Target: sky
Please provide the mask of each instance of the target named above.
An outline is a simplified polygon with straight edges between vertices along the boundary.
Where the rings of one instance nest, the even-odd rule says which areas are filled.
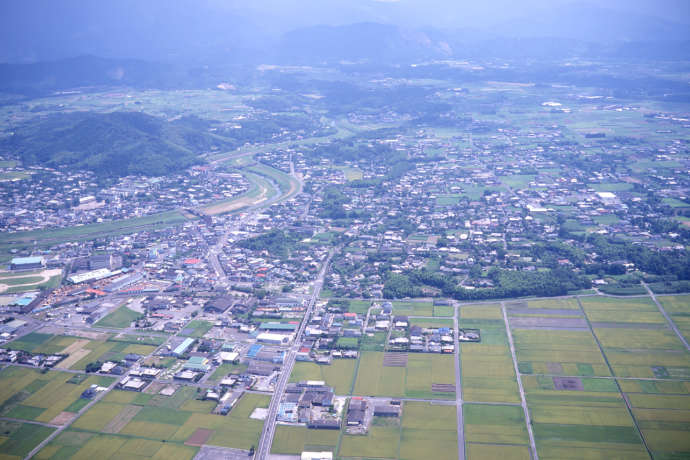
[[[460,29],[500,35],[522,36],[571,34],[579,40],[578,32],[587,29],[585,38],[603,31],[609,34],[603,38],[640,39],[663,39],[664,20],[675,23],[690,24],[690,0],[587,0],[598,8],[612,8],[616,14],[600,15],[587,12],[570,21],[572,0],[20,0],[0,0],[0,62],[32,62],[88,54],[108,57],[174,60],[178,57],[206,52],[219,54],[238,47],[258,49],[293,29],[321,24],[340,25],[362,22],[377,22],[411,28],[434,28],[446,31]],[[618,35],[618,15],[626,16],[626,24]]]

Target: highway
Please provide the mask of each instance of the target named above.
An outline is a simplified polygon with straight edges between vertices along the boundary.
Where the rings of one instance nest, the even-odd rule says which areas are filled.
[[[328,256],[324,262],[318,277],[314,283],[314,290],[299,328],[295,336],[294,345],[289,349],[269,406],[269,410],[264,425],[255,455],[255,459],[265,460],[269,458],[273,438],[275,431],[277,413],[280,402],[282,399],[295,362],[296,354],[300,347],[302,342],[302,336],[312,312],[315,304],[319,297],[330,260],[334,252],[332,249]]]

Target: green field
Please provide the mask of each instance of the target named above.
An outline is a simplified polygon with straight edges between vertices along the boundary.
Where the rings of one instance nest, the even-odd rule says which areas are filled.
[[[117,235],[140,230],[147,227],[156,227],[172,225],[188,220],[175,210],[163,213],[117,221],[50,230],[38,230],[32,231],[0,234],[0,244],[4,245],[8,244],[25,245],[33,242],[55,244],[72,241],[80,241],[93,239],[111,235]]]
[[[213,324],[207,321],[199,320],[192,320],[186,325],[180,333],[181,336],[184,336],[196,338],[200,338],[204,336],[213,326]]]
[[[208,444],[243,449],[248,449],[257,443],[264,422],[248,418],[256,407],[268,407],[269,396],[254,394],[244,394],[227,416],[215,415],[211,414],[212,409],[216,406],[215,402],[196,400],[197,392],[193,387],[182,387],[171,397],[121,391],[115,390],[95,405],[74,423],[72,429],[87,433],[96,440],[104,440],[116,434],[117,439],[135,442],[154,441],[158,443],[162,442],[176,450],[183,448],[183,458],[189,458],[196,453],[196,449],[187,447],[183,444],[199,429],[210,430]],[[153,452],[145,457],[165,458],[152,449]]]
[[[58,363],[57,367],[82,370],[91,362],[108,360],[119,361],[123,360],[125,355],[132,353],[143,355],[148,355],[154,351],[161,339],[157,337],[153,338],[142,338],[135,336],[125,336],[114,339],[102,340],[91,340],[75,337],[44,334],[34,332],[20,338],[8,344],[8,348],[23,350],[35,353],[63,353],[68,346],[80,345],[76,348],[67,351],[71,353],[66,359]]]
[[[388,367],[383,365],[384,359],[384,352],[367,352],[361,354],[358,372],[355,385],[354,394],[362,396],[386,396],[435,399],[455,399],[455,393],[441,393],[433,392],[431,387],[432,383],[443,384],[455,384],[453,357],[449,355],[429,354],[408,354],[407,367]]]
[[[73,375],[65,372],[53,371],[44,374],[36,370],[20,367],[11,366],[0,371],[0,416],[17,419],[30,420],[49,423],[64,411],[71,412],[74,403],[78,401],[82,392],[93,384],[107,386],[114,381],[111,377],[91,376],[76,384],[69,382]]]
[[[435,406],[428,403],[416,402],[404,402],[399,459],[404,460],[417,460],[426,458],[442,460],[458,459],[456,406]]]
[[[18,277],[4,278],[0,278],[0,284],[4,284],[10,286],[14,286],[26,284],[34,284],[40,282],[44,278],[37,276],[28,276],[26,277]]]
[[[461,343],[460,348],[460,360],[462,371],[462,383],[463,397],[466,401],[477,402],[508,403],[516,403],[520,401],[514,368],[502,317],[497,319],[501,314],[499,306],[488,305],[479,307],[461,307],[460,327],[476,328],[480,330],[482,341],[478,343]],[[474,319],[477,315],[492,319]]]
[[[466,442],[469,443],[528,445],[529,441],[522,407],[515,405],[491,405],[465,404],[463,408]]]
[[[323,365],[307,362],[296,362],[290,377],[290,382],[297,382],[305,380],[321,380],[326,382],[326,384],[333,387],[337,395],[349,395],[351,390],[357,361],[353,359],[334,359],[330,365]]]
[[[662,305],[667,314],[670,315],[675,325],[681,332],[686,340],[690,340],[690,296],[686,295],[682,295],[678,296],[659,296],[657,298]]]
[[[433,312],[434,310],[432,302],[410,301],[392,301],[394,315],[413,316],[433,316]]]
[[[451,206],[455,205],[459,203],[462,195],[456,194],[451,194],[449,195],[441,195],[436,198],[436,205],[441,206]]]
[[[35,424],[6,421],[0,421],[0,457],[4,460],[21,460],[35,447],[53,432],[54,428],[47,427]]]
[[[144,316],[143,314],[134,311],[123,305],[107,315],[93,325],[97,327],[114,328],[126,328],[130,327],[131,323]]]
[[[287,454],[298,455],[305,451],[335,451],[338,443],[339,431],[335,430],[315,430],[300,426],[295,426],[277,425],[275,431],[273,442],[271,448],[271,452],[275,454]]]

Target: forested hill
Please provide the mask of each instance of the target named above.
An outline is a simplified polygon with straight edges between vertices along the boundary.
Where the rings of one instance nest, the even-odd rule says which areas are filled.
[[[199,129],[194,120],[186,119],[171,122],[149,115],[137,112],[119,112],[107,113],[77,112],[68,114],[58,114],[28,122],[16,128],[13,135],[0,141],[0,149],[11,153],[26,164],[53,167],[65,166],[93,171],[100,176],[122,176],[132,174],[142,174],[152,176],[163,175],[201,162],[199,155],[214,148],[232,148],[231,142]]]

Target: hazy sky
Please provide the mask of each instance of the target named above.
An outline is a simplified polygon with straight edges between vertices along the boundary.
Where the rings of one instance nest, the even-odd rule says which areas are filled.
[[[128,57],[174,59],[184,53],[195,55],[210,50],[217,54],[237,47],[257,49],[292,29],[320,24],[339,25],[361,22],[377,22],[410,27],[432,27],[445,30],[460,29],[478,30],[495,35],[520,36],[568,36],[579,39],[588,38],[576,33],[589,27],[593,33],[616,29],[612,23],[627,14],[627,23],[622,25],[622,39],[664,40],[664,24],[647,27],[653,17],[676,23],[690,24],[690,0],[590,0],[588,4],[621,11],[611,15],[581,14],[577,20],[571,19],[570,12],[574,0],[0,0],[0,62],[24,62],[90,54],[108,57]],[[635,32],[641,30],[643,35],[634,37]]]

